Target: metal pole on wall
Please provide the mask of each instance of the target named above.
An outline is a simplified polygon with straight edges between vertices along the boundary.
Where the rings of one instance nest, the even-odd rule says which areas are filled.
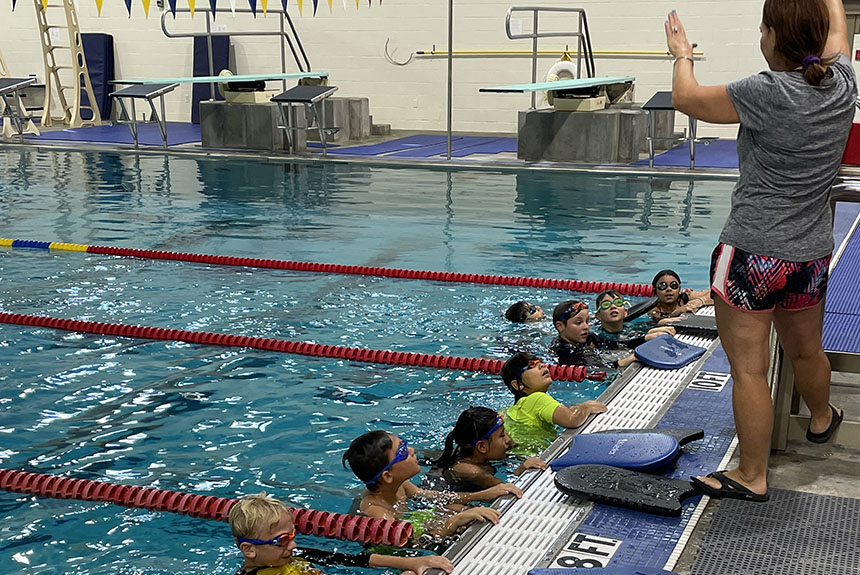
[[[448,74],[447,97],[447,159],[451,161],[452,151],[452,81],[453,59],[453,0],[449,0],[448,5]]]

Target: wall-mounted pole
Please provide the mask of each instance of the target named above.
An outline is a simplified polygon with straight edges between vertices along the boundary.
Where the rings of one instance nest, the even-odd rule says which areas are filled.
[[[453,0],[449,0],[448,4],[448,74],[447,97],[447,159],[451,161],[452,153],[452,114],[453,102],[452,83],[453,61]]]

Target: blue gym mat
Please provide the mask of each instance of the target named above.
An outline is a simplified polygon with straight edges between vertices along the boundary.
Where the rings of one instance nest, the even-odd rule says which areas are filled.
[[[702,168],[738,169],[737,146],[736,140],[721,140],[717,139],[707,144],[699,143],[695,144],[695,166]],[[667,151],[655,156],[654,165],[664,167],[681,167],[688,168],[690,163],[689,152],[689,144],[685,142]],[[630,164],[639,166],[643,165],[647,166],[649,162],[646,158]]]
[[[860,353],[860,292],[860,284],[857,280],[860,269],[860,233],[855,232],[847,245],[829,279],[828,283],[823,332],[823,345],[826,350],[854,353]]]
[[[94,143],[106,143],[133,144],[133,138],[129,127],[125,125],[105,125],[50,131],[45,131],[39,136],[26,136],[31,139],[43,140],[89,142]],[[201,141],[200,125],[181,122],[166,122],[168,145],[175,145]],[[164,146],[158,126],[154,124],[142,124],[138,126],[139,144],[149,146]]]
[[[350,147],[343,147],[332,153],[351,155],[360,155],[373,156],[410,149],[438,145],[443,143],[447,144],[447,136],[441,135],[415,135],[376,144]],[[452,138],[452,145],[458,138]]]
[[[352,155],[414,158],[427,158],[444,155],[447,151],[447,135],[414,135],[377,144],[351,147],[343,147],[330,153]],[[452,157],[462,157],[474,154],[493,154],[503,152],[517,152],[517,139],[510,137],[490,137],[460,136],[452,138]]]

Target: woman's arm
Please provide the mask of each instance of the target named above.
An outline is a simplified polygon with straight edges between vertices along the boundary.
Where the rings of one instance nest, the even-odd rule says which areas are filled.
[[[695,78],[693,67],[693,47],[687,39],[685,30],[676,12],[673,9],[665,23],[665,28],[669,52],[675,59],[673,66],[672,104],[676,109],[693,118],[707,122],[721,124],[739,123],[739,118],[736,110],[729,97],[725,86],[700,86]]]
[[[842,0],[824,0],[829,10],[830,22],[830,28],[827,41],[823,53],[825,56],[836,53],[842,53],[850,58],[850,51],[848,39],[846,16]]]

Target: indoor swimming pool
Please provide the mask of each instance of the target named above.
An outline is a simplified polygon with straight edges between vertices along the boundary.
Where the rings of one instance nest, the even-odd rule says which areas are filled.
[[[500,275],[648,283],[657,269],[674,268],[690,288],[705,288],[710,254],[729,209],[732,180],[540,171],[487,171],[376,167],[333,163],[293,163],[246,158],[7,149],[0,151],[0,237],[299,261]],[[360,363],[252,350],[102,336],[0,324],[0,467],[230,497],[265,491],[294,505],[345,513],[362,486],[340,462],[351,439],[370,429],[389,429],[421,450],[439,449],[459,413],[472,404],[502,409],[512,402],[499,377],[477,373]],[[503,359],[521,348],[544,354],[554,331],[549,322],[524,326],[507,323],[502,314],[510,303],[527,298],[550,312],[555,303],[581,296],[592,303],[594,294],[570,294],[556,290],[234,267],[56,251],[0,248],[0,312],[275,338],[396,351]],[[9,573],[141,574],[152,575],[232,573],[241,562],[225,523],[77,501],[41,499],[0,492],[0,549]],[[556,382],[550,392],[565,404],[599,396],[607,382]],[[299,542],[357,552],[359,545],[301,537]]]

